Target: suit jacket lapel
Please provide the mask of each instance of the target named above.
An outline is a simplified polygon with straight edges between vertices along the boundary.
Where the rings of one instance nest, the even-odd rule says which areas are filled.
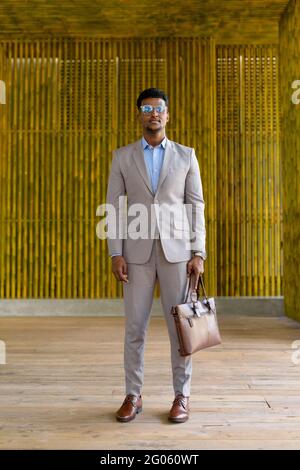
[[[148,174],[144,157],[143,149],[141,143],[141,141],[139,140],[133,153],[133,157],[137,167],[146,185],[151,193],[152,194],[154,194],[152,188],[152,186],[150,178]]]

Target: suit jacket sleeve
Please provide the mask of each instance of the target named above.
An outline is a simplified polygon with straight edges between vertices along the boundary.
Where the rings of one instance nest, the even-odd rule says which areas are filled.
[[[187,208],[188,217],[191,231],[192,231],[191,244],[191,249],[194,251],[199,251],[206,254],[206,238],[205,217],[204,213],[205,207],[205,202],[203,196],[203,191],[201,178],[199,165],[195,154],[195,150],[191,149],[191,155],[190,168],[186,176],[185,191],[185,204],[190,204]]]
[[[116,228],[114,236],[108,236],[107,239],[109,255],[117,253],[122,255],[123,251],[123,238],[122,233],[124,225],[124,216],[125,212],[124,207],[126,191],[124,179],[120,167],[119,156],[116,151],[114,151],[111,166],[108,183],[106,199],[106,203],[112,205],[115,211],[111,213],[113,219],[108,218],[108,224],[115,223],[115,228]]]

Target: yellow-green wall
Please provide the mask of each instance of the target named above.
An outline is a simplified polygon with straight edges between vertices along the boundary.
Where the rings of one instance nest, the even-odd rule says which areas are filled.
[[[2,59],[1,74],[7,85],[7,105],[2,106],[0,175],[1,179],[1,193],[0,298],[94,298],[113,297],[122,294],[122,286],[116,282],[111,272],[111,262],[107,254],[106,241],[97,240],[95,228],[99,219],[96,215],[96,207],[105,201],[109,168],[113,149],[137,139],[142,135],[136,120],[136,98],[142,89],[152,86],[157,86],[167,90],[170,97],[170,122],[168,128],[168,137],[196,148],[201,168],[207,207],[207,223],[209,258],[209,270],[208,289],[215,293],[216,271],[216,203],[215,111],[215,47],[211,39],[175,39],[105,40],[65,39],[1,41]]]
[[[221,46],[217,46],[217,85],[216,89],[217,101],[217,266],[218,295],[229,296],[280,296],[282,291],[282,209],[281,186],[279,102],[278,71],[278,49],[276,45]]]
[[[278,53],[276,46],[215,46],[213,39],[199,38],[105,39],[61,39],[0,41],[0,72],[7,85],[7,104],[1,107],[0,148],[0,174],[1,182],[0,205],[0,298],[100,298],[122,296],[122,286],[117,284],[112,274],[105,241],[97,240],[95,229],[97,222],[96,209],[105,199],[108,175],[113,149],[139,138],[141,134],[135,118],[135,102],[139,92],[150,85],[166,89],[170,98],[170,120],[167,130],[168,137],[184,144],[195,147],[200,165],[205,197],[208,259],[205,265],[206,284],[210,295],[282,295],[282,220],[280,152],[279,148]]]
[[[300,77],[300,1],[291,0],[280,22],[280,59],[281,99],[282,141],[283,200],[283,222],[284,231],[283,235],[284,261],[284,280],[283,291],[286,315],[300,321],[300,301],[299,297],[300,287],[300,264],[299,260],[300,250],[300,105],[292,102],[292,95],[297,89],[291,87],[295,80],[299,81],[297,87],[299,91]],[[298,100],[300,97],[300,93],[298,93]]]

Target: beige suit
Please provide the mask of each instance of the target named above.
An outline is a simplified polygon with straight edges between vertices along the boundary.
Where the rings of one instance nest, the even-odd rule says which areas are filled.
[[[198,162],[193,149],[167,139],[163,163],[161,170],[157,191],[153,193],[145,162],[141,140],[118,149],[114,153],[109,179],[106,202],[114,206],[118,222],[116,238],[108,238],[109,254],[121,253],[127,262],[129,283],[123,285],[126,324],[124,356],[124,363],[126,379],[126,393],[140,394],[143,382],[143,362],[144,342],[152,305],[155,282],[159,280],[162,306],[167,323],[170,340],[174,391],[189,397],[192,366],[191,358],[183,358],[178,353],[178,341],[173,319],[170,312],[172,306],[183,302],[188,286],[187,263],[192,257],[192,250],[205,253],[205,238],[206,238],[202,184]],[[147,213],[148,224],[139,224],[141,238],[131,239],[131,224],[137,216],[131,213],[134,204],[142,204]],[[119,208],[119,197],[127,195],[127,205]],[[170,222],[171,232],[166,229]],[[172,206],[171,216],[169,210]]]

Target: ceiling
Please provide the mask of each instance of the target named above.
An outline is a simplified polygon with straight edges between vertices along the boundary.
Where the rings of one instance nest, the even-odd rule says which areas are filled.
[[[265,43],[278,43],[278,22],[289,0],[150,0],[0,0],[0,36],[11,38],[28,36],[57,36],[126,37],[215,36],[218,42],[227,43],[245,43],[250,42]]]

